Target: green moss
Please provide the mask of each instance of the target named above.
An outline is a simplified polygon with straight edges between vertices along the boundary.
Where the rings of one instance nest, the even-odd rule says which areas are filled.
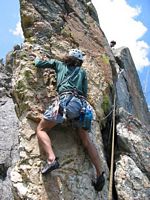
[[[34,19],[30,16],[26,15],[25,14],[22,18],[24,28],[27,28],[32,26],[33,24]]]
[[[102,108],[105,114],[107,114],[109,112],[110,104],[109,98],[106,94],[103,98]]]
[[[20,52],[20,56],[21,60],[26,57],[27,57],[26,53],[24,52]]]
[[[71,32],[68,27],[64,27],[61,31],[61,34],[66,37],[71,37]]]
[[[32,78],[33,76],[31,71],[30,70],[26,70],[24,73],[24,75],[27,80]]]
[[[109,64],[109,58],[106,54],[102,54],[102,56],[101,56],[103,61],[105,64]]]
[[[16,89],[16,90],[23,91],[26,89],[26,85],[24,80],[20,80],[17,82]]]
[[[26,28],[26,30],[24,34],[25,34],[26,39],[32,37],[33,37],[33,30],[29,28]]]
[[[20,117],[24,111],[28,110],[29,108],[29,107],[28,103],[25,102],[26,94],[25,93],[27,92],[23,92],[16,90],[15,89],[15,94],[14,95],[17,103],[15,109],[18,117]]]
[[[31,43],[31,44],[36,42],[36,38],[33,36],[31,36],[25,39],[30,43]]]

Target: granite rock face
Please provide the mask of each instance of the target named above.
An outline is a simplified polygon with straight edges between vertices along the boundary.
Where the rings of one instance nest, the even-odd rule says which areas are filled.
[[[119,66],[118,75],[118,79],[116,83],[117,99],[117,110],[118,108],[117,116],[116,129],[117,133],[116,138],[117,143],[116,154],[116,164],[115,179],[115,183],[118,199],[141,199],[148,200],[150,195],[150,167],[149,162],[150,156],[149,152],[150,140],[149,122],[150,124],[149,113],[148,108],[146,102],[139,79],[135,66],[128,48],[123,47],[113,51],[117,62]]]
[[[134,118],[131,114],[127,112],[121,107],[119,110],[119,120],[116,126],[117,132],[117,150],[116,161],[115,182],[116,188],[118,195],[118,199],[141,199],[148,200],[150,195],[150,165],[149,161],[150,157],[149,151],[150,141],[150,133],[146,126],[136,118]]]
[[[51,102],[51,98],[56,95],[55,87],[56,83],[54,71],[49,69],[43,70],[35,68],[33,53],[39,56],[45,54],[52,58],[61,59],[72,48],[79,48],[86,53],[86,58],[83,66],[87,72],[89,83],[89,88],[88,99],[96,111],[97,116],[97,120],[93,122],[92,131],[89,135],[96,146],[100,155],[102,168],[106,174],[106,184],[101,194],[102,199],[107,199],[108,187],[107,176],[108,178],[108,168],[104,154],[103,148],[103,144],[99,121],[109,110],[111,106],[111,91],[113,86],[111,65],[109,63],[109,56],[106,52],[109,48],[107,41],[98,24],[97,15],[87,1],[50,1],[20,1],[21,9],[21,18],[25,41],[20,50],[14,51],[13,79],[12,83],[13,87],[13,95],[15,102],[17,115],[20,121],[19,137],[20,141],[19,148],[20,160],[16,165],[11,174],[11,179],[13,183],[15,199],[20,199],[58,199],[99,199],[98,195],[91,184],[91,180],[95,177],[95,170],[91,164],[88,156],[83,147],[74,127],[70,124],[66,124],[57,127],[49,132],[55,152],[59,159],[61,168],[53,172],[47,176],[42,176],[40,170],[44,162],[45,157],[42,151],[39,147],[35,131],[37,124],[41,118],[44,111]]]
[[[67,200],[77,199],[88,200],[108,199],[109,167],[110,162],[107,149],[111,149],[110,134],[114,94],[116,91],[117,96],[116,123],[116,137],[114,184],[117,192],[112,194],[115,198],[127,200],[143,199],[147,200],[150,192],[149,173],[149,132],[148,127],[149,119],[145,117],[148,112],[147,107],[132,58],[128,49],[124,48],[112,51],[109,46],[106,38],[99,25],[98,18],[95,9],[90,0],[45,0],[41,1],[29,0],[20,0],[21,21],[24,34],[25,40],[21,47],[15,47],[12,53],[8,54],[7,59],[7,71],[13,71],[12,84],[12,93],[15,106],[15,110],[20,122],[19,127],[16,131],[19,141],[19,145],[18,149],[19,159],[13,157],[13,169],[11,169],[11,181],[13,192],[10,198],[17,200],[23,199],[34,200],[58,200],[62,199]],[[91,183],[91,179],[95,178],[95,170],[90,161],[88,156],[83,147],[76,131],[72,124],[68,123],[56,127],[48,133],[51,138],[54,150],[59,159],[61,167],[46,176],[42,176],[40,171],[45,159],[43,151],[38,143],[35,131],[38,123],[42,117],[44,110],[48,107],[56,93],[56,82],[54,70],[48,69],[37,69],[34,65],[34,53],[38,56],[46,55],[50,58],[62,59],[63,56],[67,54],[70,48],[80,48],[86,55],[83,66],[87,73],[89,85],[88,96],[88,100],[93,107],[95,111],[96,118],[93,122],[91,131],[89,135],[92,141],[96,146],[100,156],[102,169],[105,171],[106,183],[101,193],[96,193]],[[12,139],[9,145],[12,146]],[[2,113],[6,114],[3,109]]]
[[[149,180],[145,174],[138,168],[134,161],[129,156],[125,155],[123,155],[119,161],[116,164],[117,169],[115,173],[116,184],[116,188],[118,195],[118,199],[130,199],[128,200],[139,199],[148,200],[150,195],[150,185]]]
[[[113,50],[115,58],[118,64],[120,69],[118,75],[118,81],[116,82],[116,86],[118,101],[118,106],[123,108],[130,113],[135,116],[143,123],[146,125],[150,125],[149,113],[145,98],[142,89],[138,75],[135,66],[134,62],[130,53],[129,49],[125,47]]]
[[[117,145],[116,152],[116,167],[114,179],[115,179],[115,183],[118,199],[130,199],[132,200],[137,199],[141,199],[148,200],[150,195],[150,165],[149,161],[150,157],[149,151],[150,141],[150,134],[149,123],[150,125],[149,113],[145,98],[142,89],[132,57],[128,48],[122,47],[123,48],[113,50],[116,61],[119,66],[118,79],[116,83],[117,99],[117,110],[118,108],[117,116],[116,129],[117,133],[116,138]]]
[[[13,100],[12,100],[10,92],[11,86],[11,77],[12,75],[9,70],[8,71],[9,67],[10,66],[4,65],[2,61],[0,64],[0,156],[0,199],[3,200],[10,199],[8,200],[14,199],[13,194],[11,188],[12,188],[12,184],[10,180],[10,173],[11,169],[14,165],[16,162],[18,158],[18,152],[17,148],[18,144],[18,120],[15,112]]]

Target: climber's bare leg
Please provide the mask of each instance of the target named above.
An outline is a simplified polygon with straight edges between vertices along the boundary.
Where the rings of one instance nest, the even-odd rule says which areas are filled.
[[[38,125],[37,128],[37,136],[39,141],[47,155],[47,159],[49,163],[53,162],[55,159],[55,155],[53,151],[51,142],[50,138],[47,133],[46,130],[49,129],[53,128],[56,124],[55,122],[46,120],[47,119],[42,119]]]
[[[96,168],[97,176],[98,177],[100,176],[102,172],[101,169],[101,164],[99,156],[97,150],[95,146],[91,141],[87,131],[81,128],[80,128],[78,132],[79,132],[79,135],[83,144],[87,151],[91,160],[91,161],[95,167]]]

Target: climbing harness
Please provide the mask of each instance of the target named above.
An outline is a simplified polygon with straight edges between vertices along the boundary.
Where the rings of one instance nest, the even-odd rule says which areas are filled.
[[[67,106],[73,97],[73,95],[69,94],[66,92],[65,94],[65,92],[59,96],[61,97],[59,98],[63,97],[62,104],[62,109],[61,107],[62,111],[63,119],[65,122],[67,119],[67,115],[66,117],[67,112],[67,108],[66,110]]]
[[[108,196],[108,200],[112,200],[112,193],[113,177],[113,173],[114,157],[114,149],[115,133],[115,120],[116,104],[116,92],[114,95],[114,105],[112,119],[112,139],[111,154],[111,164],[110,169],[109,184],[109,189]]]
[[[67,118],[67,107],[69,104],[71,100],[72,102],[72,98],[75,97],[79,99],[80,99],[81,104],[81,108],[79,117],[75,119],[78,119],[80,123],[82,128],[86,130],[90,130],[91,128],[91,124],[93,117],[92,107],[88,104],[84,96],[78,94],[77,90],[74,89],[74,91],[70,91],[62,92],[59,96],[61,102],[60,105],[60,110],[63,117],[64,122]]]

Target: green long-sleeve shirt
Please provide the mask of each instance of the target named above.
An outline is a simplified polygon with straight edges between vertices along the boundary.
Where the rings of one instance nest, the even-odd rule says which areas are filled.
[[[64,63],[55,59],[51,59],[47,61],[39,60],[41,59],[36,58],[35,61],[35,66],[39,68],[51,68],[55,70],[57,78],[57,87],[58,93],[64,92],[66,91],[75,89],[80,93],[86,97],[87,97],[87,79],[85,70],[82,68],[80,68],[79,72],[76,74],[74,78],[63,83],[58,87],[59,83],[61,83],[65,78],[66,77],[70,74],[75,70],[75,67],[72,67],[68,66]]]

